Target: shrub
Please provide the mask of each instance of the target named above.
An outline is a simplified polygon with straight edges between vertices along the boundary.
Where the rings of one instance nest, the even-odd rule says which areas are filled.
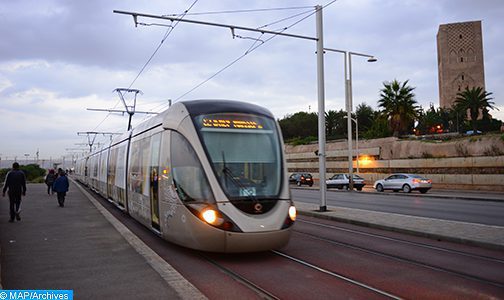
[[[46,169],[40,168],[40,166],[36,164],[30,164],[28,165],[21,165],[20,168],[25,174],[27,182],[36,183],[44,182],[44,177],[46,173]],[[6,174],[12,169],[8,168],[5,168],[7,169],[0,169],[0,182],[4,183]]]
[[[304,145],[309,144],[312,142],[317,141],[317,137],[313,136],[310,136],[302,138],[300,137],[295,138],[285,141],[288,144],[290,144],[295,146],[300,145]]]
[[[23,165],[19,168],[25,173],[27,181],[30,182],[34,182],[37,178],[45,176],[46,172],[46,170],[42,168],[37,164],[31,164],[27,165]]]

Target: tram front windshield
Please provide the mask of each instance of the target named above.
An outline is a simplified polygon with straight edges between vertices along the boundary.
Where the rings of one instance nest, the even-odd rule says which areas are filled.
[[[214,171],[224,191],[231,200],[268,199],[277,198],[279,194],[282,174],[282,159],[278,131],[274,120],[266,117],[244,114],[226,114],[201,115],[195,118],[196,125]]]

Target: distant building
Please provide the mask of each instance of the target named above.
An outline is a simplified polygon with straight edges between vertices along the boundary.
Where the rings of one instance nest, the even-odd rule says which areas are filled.
[[[449,108],[453,106],[457,93],[463,91],[467,88],[478,87],[485,89],[484,68],[481,21],[471,21],[458,23],[444,24],[440,25],[437,36],[438,64],[439,95],[440,103],[440,107]]]

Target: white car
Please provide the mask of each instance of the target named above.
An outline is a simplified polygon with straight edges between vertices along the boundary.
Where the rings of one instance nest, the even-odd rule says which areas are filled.
[[[432,181],[419,175],[413,174],[393,174],[388,177],[384,179],[376,181],[373,186],[378,192],[382,192],[385,190],[392,190],[395,192],[401,190],[406,193],[409,193],[413,190],[418,190],[422,193],[426,193],[430,189],[432,188]]]
[[[327,180],[326,179],[326,184],[327,188],[349,189],[349,178],[348,174],[336,174]],[[358,190],[360,192],[365,185],[365,180],[361,177],[355,174],[353,174],[353,182],[354,188]]]

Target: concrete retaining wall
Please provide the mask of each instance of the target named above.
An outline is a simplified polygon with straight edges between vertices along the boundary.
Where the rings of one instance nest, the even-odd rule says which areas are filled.
[[[504,191],[504,142],[499,135],[486,137],[482,136],[444,142],[440,141],[433,142],[407,141],[390,138],[359,142],[359,148],[360,157],[358,174],[366,179],[370,185],[376,180],[383,178],[392,173],[415,173],[432,179],[434,187],[441,188],[474,189]],[[312,174],[317,182],[319,177],[318,158],[314,152],[318,148],[316,144],[298,146],[285,146],[287,165],[289,172],[308,172]],[[336,173],[348,173],[348,162],[346,146],[346,141],[339,141],[327,144],[326,151],[326,160],[327,178]],[[440,157],[426,158],[420,158],[427,153],[436,153]],[[357,173],[357,164],[354,158],[353,164],[354,172]],[[466,156],[457,156],[457,152],[463,152]],[[483,155],[495,154],[488,156]]]

